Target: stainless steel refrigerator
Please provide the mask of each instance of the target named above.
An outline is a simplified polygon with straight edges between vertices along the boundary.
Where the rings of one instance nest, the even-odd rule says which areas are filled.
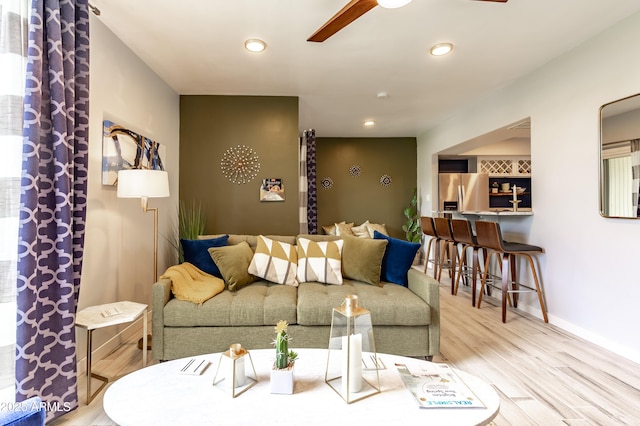
[[[441,173],[439,176],[439,207],[440,211],[489,211],[489,175],[482,173]]]

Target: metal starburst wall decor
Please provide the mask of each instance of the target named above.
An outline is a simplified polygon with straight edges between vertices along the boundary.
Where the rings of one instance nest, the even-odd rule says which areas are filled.
[[[231,182],[238,184],[244,184],[249,182],[256,177],[260,169],[260,164],[258,155],[251,148],[244,145],[236,145],[238,146],[228,148],[224,154],[221,161],[221,170],[224,176]]]

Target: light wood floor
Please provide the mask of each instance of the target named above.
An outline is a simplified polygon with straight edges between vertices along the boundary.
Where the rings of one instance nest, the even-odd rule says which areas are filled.
[[[502,399],[500,412],[492,425],[640,425],[640,365],[632,362],[585,341],[529,315],[515,311],[508,312],[506,325],[501,322],[500,308],[497,300],[484,299],[482,309],[472,308],[470,295],[467,289],[462,289],[457,296],[451,296],[448,282],[440,286],[441,304],[441,354],[433,359],[437,362],[446,362],[477,376],[492,384]],[[48,424],[53,425],[114,425],[101,408],[104,391],[86,406],[86,383],[83,376],[79,380],[80,408]],[[119,348],[107,358],[96,363],[94,371],[110,377],[120,377],[141,367],[142,355],[133,339]],[[145,406],[142,394],[141,409]]]

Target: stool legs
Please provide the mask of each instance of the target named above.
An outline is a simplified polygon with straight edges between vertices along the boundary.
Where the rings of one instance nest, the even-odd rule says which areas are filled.
[[[453,294],[457,295],[458,290],[461,277],[464,275],[463,272],[468,266],[467,257],[466,253],[468,248],[473,248],[472,257],[472,271],[471,276],[472,298],[472,306],[476,307],[476,297],[477,283],[476,285],[477,278],[481,278],[480,273],[479,262],[479,258],[478,254],[479,248],[475,247],[471,245],[465,245],[462,249],[461,256],[459,273],[458,273],[455,285],[455,290]],[[466,274],[462,279],[467,280]]]
[[[490,264],[491,256],[495,254],[499,258],[501,267],[502,312],[502,322],[506,323],[506,307],[508,302],[511,306],[511,296],[513,296],[513,307],[517,307],[517,299],[518,289],[520,285],[517,281],[516,256],[522,256],[526,258],[532,274],[535,285],[535,291],[537,294],[544,321],[548,324],[548,318],[542,290],[540,286],[536,271],[535,265],[531,256],[527,253],[520,252],[516,253],[507,253],[492,251],[486,259],[485,265],[478,302],[478,308],[480,308],[483,294],[486,284],[488,269]],[[511,283],[511,289],[509,289],[509,283]]]
[[[451,295],[455,294],[456,272],[456,261],[458,257],[457,244],[451,241],[441,240],[442,247],[441,245],[439,264],[438,273],[436,279],[438,281],[440,281],[443,267],[446,257],[448,257],[450,262],[451,291]]]
[[[427,245],[427,250],[426,254],[425,261],[424,273],[427,274],[428,265],[430,260],[430,255],[432,247],[434,247],[433,254],[434,258],[433,263],[434,278],[436,277],[438,268],[438,247],[439,239],[435,237],[431,237]]]

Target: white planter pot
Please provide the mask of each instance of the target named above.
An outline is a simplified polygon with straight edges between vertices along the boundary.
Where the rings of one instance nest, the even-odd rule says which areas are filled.
[[[288,369],[279,370],[275,368],[271,370],[271,378],[270,382],[271,388],[271,393],[276,394],[293,394],[294,383],[293,366]]]

